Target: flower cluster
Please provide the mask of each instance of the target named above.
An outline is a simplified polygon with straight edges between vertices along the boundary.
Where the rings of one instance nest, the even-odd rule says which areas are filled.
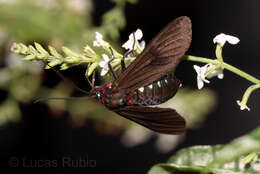
[[[222,33],[218,35],[213,39],[213,42],[217,44],[216,51],[216,55],[217,59],[215,60],[219,63],[215,64],[209,63],[201,67],[200,67],[196,65],[193,66],[197,74],[197,83],[198,89],[202,89],[204,85],[204,83],[209,83],[211,82],[207,79],[210,79],[216,76],[220,79],[224,79],[224,74],[223,72],[224,68],[223,66],[224,64],[222,56],[222,49],[225,43],[227,42],[234,45],[235,44],[239,43],[240,40],[236,37],[229,35],[227,35]],[[242,99],[242,101],[238,100],[236,101],[238,105],[239,105],[241,110],[245,110],[246,108],[249,112],[250,110],[250,109],[246,104],[249,97],[252,91],[260,87],[259,83],[248,88],[244,95]]]
[[[206,78],[210,79],[216,76],[220,79],[223,79],[224,77],[223,71],[224,69],[222,66],[214,65],[210,63],[209,63],[205,65],[201,67],[200,67],[196,65],[193,66],[197,74],[197,81],[198,89],[202,89],[204,85],[204,83],[210,83],[210,81],[206,79]],[[214,44],[215,43],[216,43],[222,47],[224,46],[225,42],[227,42],[233,44],[237,44],[239,41],[240,40],[236,37],[228,35],[222,33],[218,35],[213,39]]]
[[[125,42],[125,43],[121,46],[127,50],[134,51],[135,51],[138,53],[139,53],[144,49],[145,43],[143,40],[140,44],[139,41],[143,36],[142,30],[138,29],[133,33],[129,35],[129,40]],[[109,43],[103,40],[103,36],[101,33],[97,32],[96,33],[96,40],[93,41],[93,46],[98,47],[102,47],[106,50],[110,52],[112,56],[114,56],[114,54],[116,51],[111,47]],[[101,76],[104,76],[109,70],[108,64],[111,59],[107,54],[102,54],[103,61],[102,59],[98,64],[102,69],[101,72]],[[119,56],[122,57],[122,55]],[[114,58],[116,58],[115,57],[111,57]]]

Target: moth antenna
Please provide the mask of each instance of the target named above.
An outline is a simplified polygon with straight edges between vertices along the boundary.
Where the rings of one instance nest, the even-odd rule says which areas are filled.
[[[46,62],[44,62],[45,64],[46,65],[50,67],[62,80],[69,84],[77,90],[88,95],[90,95],[90,93],[82,89],[77,86],[71,81],[67,79],[55,68],[51,66]]]
[[[90,97],[88,96],[84,96],[86,97],[59,97],[55,98],[57,97],[45,98],[41,98],[34,101],[33,103],[36,103],[44,101],[53,100],[71,100],[86,99]]]
[[[114,78],[115,79],[119,78],[118,77],[111,64],[111,62],[116,58],[112,57],[113,58],[109,60],[108,65],[109,68],[112,73],[112,74]]]

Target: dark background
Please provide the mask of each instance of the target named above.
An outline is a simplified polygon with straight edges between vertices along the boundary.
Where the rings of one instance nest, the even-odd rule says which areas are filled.
[[[84,173],[142,174],[147,172],[150,167],[155,164],[166,161],[174,151],[167,154],[162,154],[158,153],[152,144],[154,140],[134,148],[126,148],[121,145],[119,137],[110,136],[103,136],[97,133],[90,124],[79,129],[71,128],[67,123],[69,115],[56,119],[48,115],[47,109],[44,105],[23,106],[24,117],[19,124],[10,124],[5,127],[0,129],[0,136],[1,164],[12,172],[16,169],[7,167],[9,158],[13,156],[18,157],[19,161],[24,157],[31,159],[51,159],[56,160],[62,157],[69,157],[73,159],[86,158],[96,161],[96,168],[51,168],[58,173],[69,173],[73,172]],[[212,41],[217,34],[222,33],[233,35],[239,37],[241,42],[234,46],[226,44],[223,51],[225,61],[257,77],[260,76],[259,66],[260,64],[260,52],[259,48],[260,38],[259,29],[260,31],[260,2],[257,0],[246,1],[240,0],[197,1],[183,0],[170,0],[166,1],[150,0],[140,0],[139,4],[135,5],[127,5],[126,11],[127,19],[127,27],[122,33],[122,41],[128,40],[128,34],[138,28],[142,29],[146,43],[154,36],[168,23],[175,18],[181,16],[185,15],[191,18],[193,26],[193,40],[190,48],[187,54],[205,57],[215,57],[215,46]],[[208,116],[206,122],[199,130],[193,131],[187,131],[185,140],[182,144],[178,146],[178,149],[189,146],[196,145],[212,145],[226,143],[237,137],[249,132],[259,125],[260,117],[260,109],[258,105],[260,97],[259,92],[255,91],[249,100],[248,105],[252,110],[249,112],[240,110],[235,101],[240,100],[244,92],[251,83],[225,70],[225,76],[223,80],[213,79],[207,86],[215,91],[218,97],[218,104],[216,110]],[[193,62],[183,62],[177,70],[176,74],[178,78],[182,80],[183,85],[196,88],[196,75],[193,69]],[[95,5],[94,15],[97,25],[100,21],[100,13],[108,10],[113,7],[113,3],[109,3],[105,0],[96,0]],[[45,173],[47,170],[38,168],[37,173],[41,171]],[[31,169],[29,171],[35,171]]]

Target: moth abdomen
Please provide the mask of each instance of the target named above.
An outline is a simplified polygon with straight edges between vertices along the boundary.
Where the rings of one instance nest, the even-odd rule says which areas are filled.
[[[173,75],[168,74],[162,77],[158,80],[150,84],[143,87],[141,87],[135,90],[135,93],[132,94],[128,96],[128,100],[127,105],[137,105],[142,106],[153,105],[157,105],[162,103],[166,101],[175,95],[180,85],[180,81]]]

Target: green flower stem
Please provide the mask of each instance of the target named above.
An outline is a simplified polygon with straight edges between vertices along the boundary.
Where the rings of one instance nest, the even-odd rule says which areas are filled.
[[[260,85],[260,80],[252,76],[241,70],[240,70],[237,68],[224,62],[223,61],[222,65],[224,68],[244,78],[252,82],[252,83]],[[210,63],[216,65],[218,65],[220,63],[219,60],[214,60],[206,58],[193,56],[189,55],[186,55],[182,58],[185,60],[197,62],[206,63]]]
[[[246,104],[248,100],[248,99],[253,91],[259,88],[260,88],[260,84],[255,84],[257,85],[253,85],[249,87],[248,87],[242,98],[242,99],[241,103],[245,103]]]
[[[222,63],[223,62],[222,51],[222,46],[218,43],[216,47],[216,56],[218,60]]]

